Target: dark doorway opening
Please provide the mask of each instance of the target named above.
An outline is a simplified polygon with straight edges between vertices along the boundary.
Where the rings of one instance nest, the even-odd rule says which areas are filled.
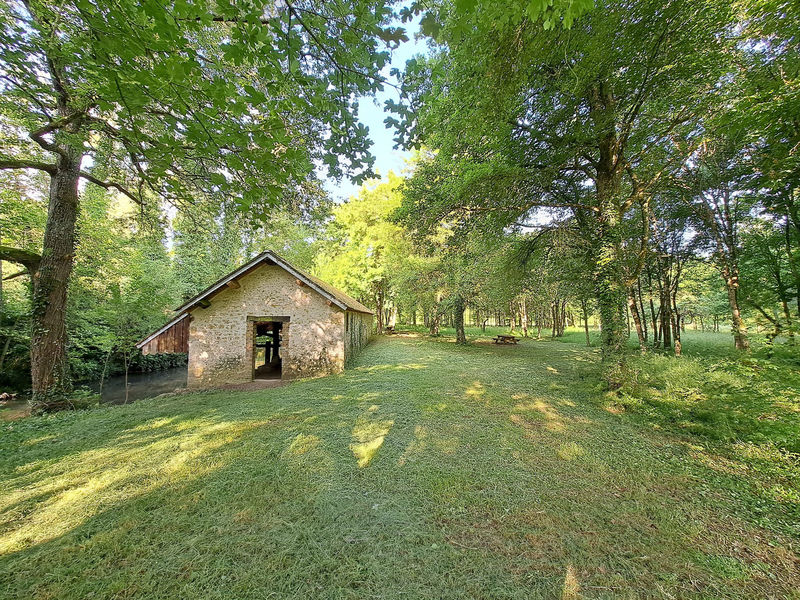
[[[283,323],[276,321],[254,322],[253,368],[253,379],[280,379],[282,375],[282,368],[281,347]]]

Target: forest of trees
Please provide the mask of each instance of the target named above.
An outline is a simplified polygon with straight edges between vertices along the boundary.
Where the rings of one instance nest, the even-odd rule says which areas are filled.
[[[463,324],[507,325],[524,336],[562,336],[567,327],[600,328],[607,384],[619,386],[629,345],[679,354],[686,327],[730,333],[732,346],[746,352],[755,333],[769,344],[793,344],[800,319],[800,65],[796,7],[780,0],[575,2],[413,2],[395,11],[387,1],[273,3],[179,3],[169,12],[145,3],[11,2],[0,8],[4,37],[0,45],[0,386],[31,391],[35,409],[61,408],[75,384],[127,368],[156,368],[170,359],[137,356],[133,342],[168,319],[169,310],[266,247],[348,292],[376,310],[378,334],[390,322],[424,326],[434,336],[444,324],[455,327],[458,342],[467,342]],[[398,23],[418,19],[429,50],[395,73],[399,97],[385,106],[399,148],[416,150],[406,173],[367,181],[348,203],[332,203],[320,182],[321,173],[364,181],[372,174],[368,131],[357,119],[358,99],[388,85],[384,72],[391,50],[408,38]]]

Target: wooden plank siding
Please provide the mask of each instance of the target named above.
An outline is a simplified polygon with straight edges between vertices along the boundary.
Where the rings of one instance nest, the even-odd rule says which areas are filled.
[[[189,329],[190,318],[187,317],[180,320],[167,329],[157,335],[140,347],[144,355],[153,354],[176,353],[188,353]]]

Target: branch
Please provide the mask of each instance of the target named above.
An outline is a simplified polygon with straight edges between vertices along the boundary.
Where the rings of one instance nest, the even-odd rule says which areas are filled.
[[[5,75],[0,75],[0,79],[6,80],[12,85],[17,88],[35,104],[36,104],[48,119],[52,119],[52,117],[49,108],[32,93],[21,84],[8,75],[4,74]]]
[[[31,274],[35,273],[38,269],[41,259],[40,255],[32,252],[7,246],[0,245],[0,260],[3,260],[20,264],[24,266]]]
[[[44,135],[51,133],[83,118],[88,110],[88,106],[86,111],[76,111],[69,115],[60,119],[55,120],[40,128],[29,133],[29,137],[44,149],[56,153],[60,155],[64,155],[64,150],[53,143],[45,139]]]
[[[124,186],[116,182],[103,181],[84,171],[80,171],[80,177],[107,190],[112,188],[117,190],[139,205],[144,205],[143,200],[135,195]]]
[[[746,298],[745,302],[749,304],[759,312],[770,322],[777,327],[781,326],[780,325],[776,318],[770,315],[757,303],[750,298]]]
[[[27,169],[35,169],[43,171],[53,175],[56,171],[56,166],[51,164],[33,160],[21,159],[0,159],[0,170]]]
[[[23,270],[18,272],[4,277],[2,278],[4,282],[5,281],[11,280],[24,275],[29,274],[29,271],[26,269]]]

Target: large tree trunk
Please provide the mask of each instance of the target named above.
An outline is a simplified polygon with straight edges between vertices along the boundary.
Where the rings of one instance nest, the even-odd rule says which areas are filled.
[[[627,329],[626,306],[627,294],[625,282],[625,275],[621,259],[621,217],[613,197],[615,190],[612,183],[598,178],[597,191],[600,208],[600,229],[596,256],[594,282],[601,327],[601,344],[603,360],[621,367],[627,339]],[[612,376],[609,384],[616,385],[616,377]]]
[[[606,364],[605,379],[610,388],[614,389],[621,385],[625,349],[627,342],[626,275],[622,260],[622,243],[623,239],[622,222],[623,212],[618,195],[622,168],[621,145],[614,127],[616,105],[611,89],[601,80],[590,92],[588,97],[591,116],[597,135],[598,159],[596,165],[595,189],[598,212],[597,244],[594,259],[594,284],[600,318],[602,358]]]
[[[48,214],[44,237],[43,251],[39,267],[33,278],[31,361],[32,391],[31,407],[34,412],[38,412],[62,408],[68,405],[68,397],[71,391],[67,355],[67,339],[65,317],[68,283],[73,265],[75,242],[75,228],[78,212],[78,189],[82,153],[69,145],[64,145],[58,159],[56,171],[51,177]]]
[[[462,344],[466,343],[466,339],[464,327],[464,319],[465,303],[463,298],[460,295],[455,297],[454,308],[454,320],[456,332],[456,342]]]

